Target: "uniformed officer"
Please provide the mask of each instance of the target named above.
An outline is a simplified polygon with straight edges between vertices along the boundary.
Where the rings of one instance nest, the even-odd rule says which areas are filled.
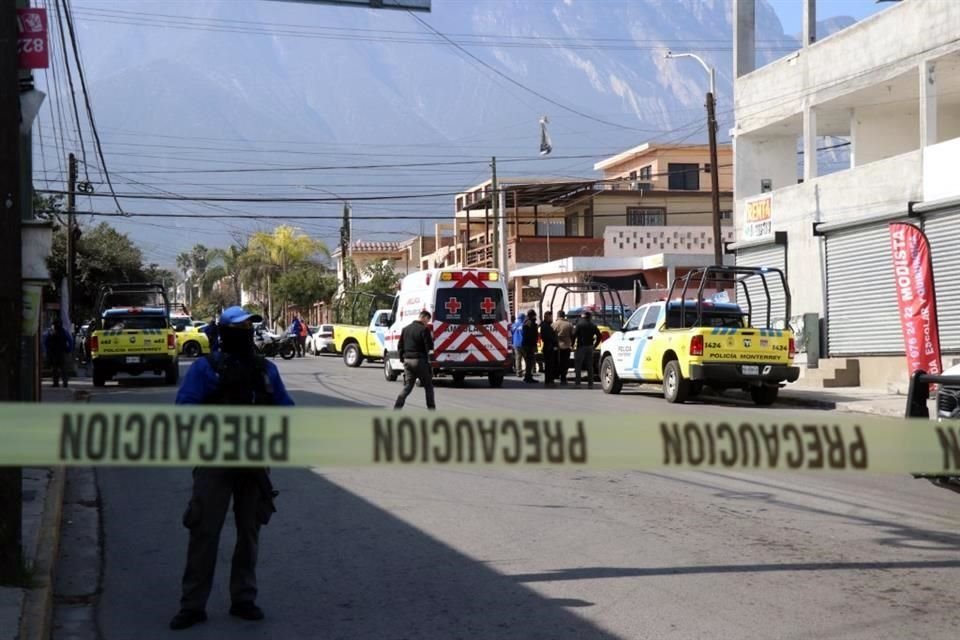
[[[193,492],[182,522],[190,531],[186,568],[183,575],[181,609],[170,622],[170,628],[176,630],[188,628],[207,619],[205,609],[212,585],[221,530],[232,497],[237,533],[230,578],[231,615],[248,620],[262,620],[265,614],[256,604],[257,589],[256,566],[260,525],[265,524],[273,510],[273,492],[267,469],[235,468],[196,468],[193,472]],[[222,311],[219,324],[220,353],[211,354],[193,363],[185,376],[176,398],[176,404],[277,405],[290,406],[294,404],[286,390],[275,365],[255,354],[252,324],[263,320],[235,305]]]
[[[418,319],[406,326],[402,331],[398,346],[399,356],[404,366],[404,386],[401,394],[397,397],[394,408],[398,409],[403,407],[406,399],[412,391],[417,380],[421,381],[425,394],[427,409],[435,410],[435,400],[430,357],[434,349],[432,333],[428,324],[433,316],[424,309],[419,315]]]

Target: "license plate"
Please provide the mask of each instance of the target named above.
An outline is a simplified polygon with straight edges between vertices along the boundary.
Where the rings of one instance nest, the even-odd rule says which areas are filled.
[[[742,365],[742,371],[743,375],[750,375],[754,376],[759,375],[759,367],[754,365]]]
[[[125,358],[125,362],[129,364],[135,364],[140,362],[140,357],[138,356],[128,356]]]

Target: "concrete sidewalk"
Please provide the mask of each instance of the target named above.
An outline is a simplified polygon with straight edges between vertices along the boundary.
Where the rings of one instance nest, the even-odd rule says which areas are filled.
[[[51,468],[23,468],[22,473],[22,548],[31,574],[32,588],[0,587],[0,640],[36,640],[50,638],[55,563],[59,547],[66,471],[61,467]],[[41,388],[41,402],[68,403],[88,395],[92,386],[89,379],[79,378],[71,381],[70,388],[53,388],[47,380]]]
[[[906,395],[890,393],[884,390],[853,388],[824,389],[790,385],[781,390],[777,404],[875,415],[893,417],[904,417],[906,409],[907,399]],[[936,399],[931,397],[928,407],[931,417],[936,416]]]

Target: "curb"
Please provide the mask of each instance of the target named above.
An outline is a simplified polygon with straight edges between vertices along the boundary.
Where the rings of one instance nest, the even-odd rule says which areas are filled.
[[[52,467],[53,475],[48,486],[40,527],[36,556],[33,560],[34,577],[36,584],[35,588],[25,590],[21,614],[18,639],[23,640],[49,640],[52,631],[53,595],[55,586],[56,570],[56,563],[59,556],[66,477],[66,467]],[[72,402],[81,402],[88,401],[89,393],[82,390],[75,390],[72,394]]]
[[[33,565],[37,587],[26,590],[21,615],[19,635],[20,640],[46,640],[51,634],[53,598],[56,559],[59,553],[66,471],[64,467],[54,467],[45,501],[37,552]]]

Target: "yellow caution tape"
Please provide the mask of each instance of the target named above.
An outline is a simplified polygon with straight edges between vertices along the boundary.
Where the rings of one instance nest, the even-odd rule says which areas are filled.
[[[511,414],[496,412],[402,412],[389,410],[151,405],[0,404],[0,465],[273,466],[476,466],[616,468],[643,469],[665,468],[784,471],[852,471],[898,473],[960,474],[960,424],[823,413],[819,419],[782,412],[738,411],[723,419],[702,419],[665,413],[572,415]]]

